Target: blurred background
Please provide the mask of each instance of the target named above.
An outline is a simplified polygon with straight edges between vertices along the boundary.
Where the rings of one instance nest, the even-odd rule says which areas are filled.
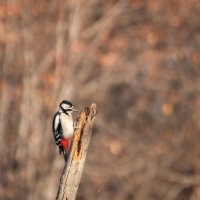
[[[0,199],[5,200],[21,199],[36,200],[55,199],[61,174],[64,166],[63,158],[58,153],[52,134],[52,119],[60,101],[64,99],[72,101],[76,109],[83,110],[86,105],[95,102],[99,108],[83,174],[77,196],[78,200],[199,200],[200,196],[200,63],[200,0],[89,0],[85,1],[75,0],[42,1],[38,0],[0,0],[0,129]]]

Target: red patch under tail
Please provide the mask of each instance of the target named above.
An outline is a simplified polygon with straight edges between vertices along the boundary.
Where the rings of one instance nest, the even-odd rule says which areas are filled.
[[[63,137],[59,146],[62,147],[65,152],[68,150],[69,142],[70,141],[64,138]]]

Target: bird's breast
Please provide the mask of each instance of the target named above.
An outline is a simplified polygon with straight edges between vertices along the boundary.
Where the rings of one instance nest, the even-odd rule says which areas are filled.
[[[63,133],[63,137],[66,138],[71,138],[73,136],[74,130],[73,126],[73,122],[72,118],[65,114],[61,114],[61,124]]]

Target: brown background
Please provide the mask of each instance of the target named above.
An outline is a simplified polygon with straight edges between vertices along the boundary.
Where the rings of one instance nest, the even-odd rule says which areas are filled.
[[[59,102],[63,99],[71,100],[77,109],[82,110],[84,106],[94,102],[98,104],[98,114],[82,178],[77,197],[78,200],[91,200],[95,199],[106,200],[200,200],[200,194],[200,16],[200,0],[194,0],[89,0],[85,1],[75,0],[42,0],[0,0],[0,7],[0,118],[0,199],[4,200],[19,199],[37,200],[54,199],[56,194],[64,163],[55,146],[51,128],[52,118]]]

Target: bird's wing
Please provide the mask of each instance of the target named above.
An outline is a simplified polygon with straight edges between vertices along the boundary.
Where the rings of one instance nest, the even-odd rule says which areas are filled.
[[[59,145],[61,141],[63,133],[62,135],[62,128],[60,120],[60,113],[57,112],[54,117],[53,120],[53,128],[52,126],[53,130],[54,138],[57,145]]]

